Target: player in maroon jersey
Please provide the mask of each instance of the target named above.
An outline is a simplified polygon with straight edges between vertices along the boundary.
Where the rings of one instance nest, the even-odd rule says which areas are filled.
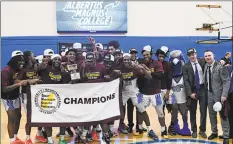
[[[20,140],[17,136],[18,131],[19,129],[21,117],[21,111],[19,88],[21,86],[25,86],[28,82],[27,80],[23,80],[16,83],[16,78],[18,74],[19,71],[23,69],[24,61],[23,57],[23,53],[20,51],[15,51],[13,52],[12,53],[12,57],[5,68],[2,70],[1,75],[1,98],[5,108],[8,118],[8,122],[7,126],[11,144],[24,144],[24,142]]]

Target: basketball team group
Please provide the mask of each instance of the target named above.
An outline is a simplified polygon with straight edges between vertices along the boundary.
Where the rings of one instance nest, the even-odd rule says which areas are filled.
[[[84,50],[81,43],[74,43],[72,48],[67,49],[61,54],[55,54],[52,49],[45,49],[43,55],[35,56],[32,51],[23,51],[17,50],[12,52],[11,58],[4,69],[1,72],[1,98],[8,118],[7,129],[10,140],[10,144],[32,144],[32,141],[42,143],[54,144],[52,133],[53,127],[38,127],[36,136],[32,139],[31,134],[31,126],[26,122],[25,129],[26,139],[23,141],[17,136],[20,125],[21,117],[21,106],[23,107],[27,116],[27,104],[31,102],[26,100],[30,90],[30,85],[47,84],[66,84],[89,83],[108,82],[119,78],[123,81],[121,85],[122,89],[123,116],[127,113],[128,124],[125,124],[124,117],[119,120],[119,127],[115,128],[114,121],[97,125],[69,127],[60,127],[56,136],[59,137],[59,144],[67,144],[65,137],[67,135],[71,137],[75,136],[75,143],[88,143],[100,139],[107,143],[111,143],[111,139],[115,137],[120,133],[125,135],[132,133],[137,136],[146,133],[148,137],[156,141],[160,138],[169,139],[169,135],[191,136],[193,138],[201,137],[210,140],[217,138],[223,139],[223,144],[229,144],[229,139],[233,137],[233,115],[232,74],[228,70],[231,65],[231,52],[226,53],[225,57],[220,60],[215,60],[214,54],[211,50],[207,50],[203,53],[197,53],[196,48],[190,48],[184,53],[180,50],[172,50],[171,52],[167,46],[162,46],[154,50],[150,45],[145,46],[140,50],[132,47],[128,52],[123,52],[118,41],[113,40],[108,43],[106,51],[101,43],[96,43],[94,38],[88,38],[93,47],[91,51]],[[147,113],[147,108],[152,104],[158,117],[161,133],[155,133],[155,128],[151,127],[150,118],[151,113]],[[167,115],[171,115],[170,124],[166,126],[165,119],[165,111],[168,111]],[[211,134],[207,136],[206,131],[207,125],[207,121],[210,121],[211,129]],[[217,126],[220,122],[223,133],[219,134]],[[133,119],[134,107],[136,110],[136,123]],[[200,112],[200,120],[197,126],[197,112]],[[142,58],[138,58],[137,54],[141,52]],[[219,112],[221,121],[218,121],[217,116]],[[186,61],[184,55],[187,55],[189,61]],[[177,120],[180,113],[182,119]],[[207,118],[207,108],[209,116]],[[102,132],[102,137],[98,135]]]

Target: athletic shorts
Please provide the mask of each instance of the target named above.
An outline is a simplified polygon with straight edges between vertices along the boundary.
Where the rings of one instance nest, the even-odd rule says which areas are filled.
[[[2,99],[3,105],[4,103],[5,111],[11,110],[14,110],[21,107],[21,104],[19,96],[17,99],[11,100]]]
[[[136,105],[137,101],[137,95],[136,91],[134,92],[124,92],[123,90],[122,95],[123,106],[124,104],[125,106],[127,102],[130,98],[132,101],[133,105]]]
[[[22,106],[23,106],[25,112],[27,115],[27,96],[24,92],[20,97]]]
[[[150,106],[151,103],[154,107],[156,107],[164,104],[163,95],[161,95],[161,93],[153,95],[144,95],[140,93],[138,93],[137,96],[137,102],[136,107],[138,108],[139,112],[143,112],[147,110],[145,109]]]

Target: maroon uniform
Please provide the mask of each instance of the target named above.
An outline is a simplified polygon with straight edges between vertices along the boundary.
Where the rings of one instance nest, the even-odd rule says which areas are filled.
[[[14,84],[17,76],[18,74],[18,72],[13,69],[9,66],[7,66],[2,70],[1,75],[1,86],[9,86]],[[2,99],[6,99],[13,100],[18,98],[19,96],[19,88],[20,87],[16,88],[13,90],[9,92],[3,92],[1,93],[1,97]]]
[[[48,68],[42,71],[40,71],[39,76],[41,76],[42,80],[43,80],[43,84],[63,84],[68,83],[72,80],[71,79],[69,75],[69,73],[65,72],[61,72],[61,70],[51,69],[53,68],[49,67]]]
[[[35,69],[33,68],[24,68],[24,69],[20,71],[18,75],[17,80],[21,80],[34,79],[38,79],[38,75]],[[22,93],[26,93],[26,87],[28,86],[23,86],[22,89]]]
[[[105,66],[102,64],[97,63],[94,67],[92,67],[86,66],[84,70],[84,81],[87,82],[100,82],[104,81],[104,76],[106,72]]]
[[[161,62],[160,61],[152,60],[147,64],[146,65],[151,71],[151,73],[152,79],[147,79],[143,77],[141,77],[137,79],[137,83],[139,90],[140,93],[147,95],[153,95],[161,92],[161,80],[160,78],[163,74],[163,67]]]

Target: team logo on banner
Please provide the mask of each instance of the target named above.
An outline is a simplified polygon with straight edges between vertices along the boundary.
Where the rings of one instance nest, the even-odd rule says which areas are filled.
[[[61,99],[58,93],[55,91],[51,89],[43,89],[39,91],[38,91],[35,96],[35,105],[39,110],[41,112],[45,114],[51,114],[56,112],[58,108],[60,108],[61,103]]]

